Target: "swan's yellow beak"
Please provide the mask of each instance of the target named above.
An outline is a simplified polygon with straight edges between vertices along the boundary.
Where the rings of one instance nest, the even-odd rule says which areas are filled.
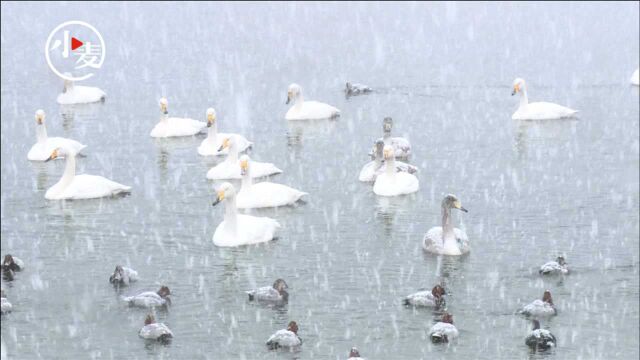
[[[58,156],[58,149],[54,149],[49,158],[46,159],[45,162],[49,162],[48,161],[56,159]]]
[[[519,92],[520,90],[520,85],[518,84],[516,84],[513,88],[512,96]]]
[[[208,114],[207,117],[207,127],[211,127],[212,126],[216,119],[215,115],[213,114]]]
[[[229,138],[225,138],[222,143],[222,145],[218,148],[218,152],[223,151],[221,150],[225,149],[229,147],[230,140]]]
[[[288,91],[287,100],[286,99],[286,104],[289,104],[292,98],[292,92],[290,91]]]
[[[36,120],[38,125],[42,125],[43,123],[44,117],[41,115],[39,113],[36,117]]]
[[[463,206],[462,208],[461,202],[458,200],[456,200],[453,205],[454,205],[455,208],[460,210],[464,212],[468,212]]]
[[[217,192],[217,196],[216,199],[212,204],[212,206],[216,206],[219,203],[224,200],[225,196],[224,190],[220,190]]]
[[[240,161],[241,175],[245,175],[247,173],[249,164],[247,160],[242,160]]]

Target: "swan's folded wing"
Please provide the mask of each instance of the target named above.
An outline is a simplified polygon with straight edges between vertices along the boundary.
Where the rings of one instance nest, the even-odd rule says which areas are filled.
[[[97,198],[102,197],[109,196],[124,192],[129,192],[131,187],[112,181],[101,176],[89,175],[84,174],[75,176],[72,183],[64,190],[64,198],[81,199]]]

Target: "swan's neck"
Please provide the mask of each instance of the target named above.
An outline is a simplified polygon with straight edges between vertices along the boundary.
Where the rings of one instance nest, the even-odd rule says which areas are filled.
[[[385,170],[387,174],[391,175],[395,173],[395,160],[392,156],[390,159],[385,160],[386,166]]]
[[[76,162],[75,155],[67,155],[66,160],[65,169],[63,175],[58,183],[63,189],[72,182],[75,176]]]
[[[252,186],[253,182],[252,178],[250,174],[250,170],[248,168],[247,170],[242,177],[241,188],[242,189],[248,189]]]
[[[234,146],[236,145],[233,145],[228,148],[228,155],[225,161],[234,164],[238,162],[238,152],[236,147]]]
[[[385,142],[386,145],[387,143],[387,139],[388,141],[391,137],[391,131],[384,131],[383,134],[383,139]]]
[[[528,99],[526,86],[523,86],[521,93],[520,102],[520,107],[524,107],[528,105]]]
[[[160,119],[161,123],[167,123],[169,115],[168,114],[163,112],[162,114],[161,112],[161,116]]]
[[[65,81],[64,84],[63,92],[66,93],[70,91],[74,88],[74,86],[73,82],[69,81]]]
[[[225,211],[224,220],[228,229],[232,229],[235,231],[237,223],[237,212],[235,196],[234,197],[228,198],[225,202]]]
[[[446,249],[451,241],[455,246],[455,237],[451,214],[451,209],[443,205],[442,210],[442,237]]]
[[[217,136],[217,126],[215,122],[208,128],[207,135],[207,141],[208,141],[215,144]]]
[[[44,142],[48,139],[45,123],[39,125],[38,124],[36,128],[37,136],[37,140],[39,143]]]
[[[298,94],[300,95],[296,98],[294,105],[296,107],[301,107],[304,102],[304,98],[302,94]]]

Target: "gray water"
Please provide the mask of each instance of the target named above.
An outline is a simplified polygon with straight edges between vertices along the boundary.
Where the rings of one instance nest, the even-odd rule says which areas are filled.
[[[11,253],[25,260],[26,268],[14,281],[1,283],[15,309],[1,319],[2,353],[9,359],[133,358],[216,359],[346,359],[350,347],[356,345],[366,359],[470,358],[638,359],[639,317],[639,93],[628,81],[639,62],[639,5],[634,3],[597,4],[157,4],[2,3],[1,174],[1,254]],[[158,97],[168,96],[170,114],[204,120],[207,106],[217,109],[220,130],[240,132],[255,143],[251,158],[273,162],[285,172],[271,179],[311,193],[304,205],[252,212],[275,218],[283,225],[278,240],[265,245],[230,249],[215,247],[211,240],[224,208],[211,206],[215,185],[205,178],[206,170],[222,159],[200,157],[195,150],[204,136],[155,141],[148,134],[159,118]],[[49,32],[60,22],[77,19],[91,23],[101,31],[108,48],[105,65],[87,84],[101,87],[109,95],[105,103],[62,108],[54,101],[63,84],[47,67],[42,50]],[[34,111],[39,108],[46,110],[49,135],[70,137],[89,145],[78,162],[78,173],[98,174],[133,187],[131,196],[122,198],[65,202],[44,200],[44,192],[60,178],[65,162],[30,163],[25,156],[35,141]],[[395,118],[395,132],[411,139],[421,190],[415,195],[386,199],[375,196],[370,186],[356,179],[386,115]],[[456,193],[469,213],[455,213],[455,223],[468,233],[473,249],[468,257],[440,258],[425,254],[420,246],[424,232],[440,223],[440,201],[446,193]],[[461,337],[446,346],[431,344],[426,334],[438,314],[402,307],[402,296],[443,281],[451,295],[447,303]],[[156,289],[163,283],[172,289],[173,307],[156,315],[176,334],[170,346],[145,344],[137,335],[147,311],[125,306],[118,296]],[[550,288],[560,315],[542,323],[558,337],[558,348],[545,354],[531,354],[523,342],[531,323],[513,313],[542,294]],[[520,123],[510,120],[519,99],[510,96],[512,80],[518,76],[528,80],[530,101],[553,101],[580,110],[578,120]],[[339,120],[289,126],[284,119],[287,86],[294,81],[302,85],[306,98],[328,102],[343,111]],[[291,286],[289,304],[280,310],[249,304],[243,291],[270,284],[280,276]],[[294,353],[268,351],[263,343],[275,330],[284,328],[289,320],[297,320],[304,345]],[[117,294],[107,280],[117,263],[133,266],[142,278]],[[563,278],[539,278],[536,268],[559,254],[565,254],[573,273]],[[377,90],[372,95],[346,99],[341,91],[346,80],[365,83]]]

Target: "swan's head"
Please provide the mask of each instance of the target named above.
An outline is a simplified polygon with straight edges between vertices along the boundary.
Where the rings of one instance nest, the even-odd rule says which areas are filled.
[[[231,137],[226,137],[222,142],[221,146],[218,148],[218,152],[228,148],[231,149],[235,147],[235,143],[232,135]]]
[[[383,156],[385,160],[393,160],[395,155],[393,147],[389,145],[385,145],[383,149]]]
[[[374,158],[378,159],[382,159],[384,156],[384,149],[385,145],[383,139],[379,139],[375,141],[373,151]]]
[[[553,305],[553,302],[551,294],[549,290],[546,290],[543,295],[543,299],[542,297],[543,302],[545,302],[551,305]]]
[[[230,183],[226,182],[222,184],[221,184],[216,191],[216,198],[212,205],[215,206],[226,198],[230,198],[235,196],[235,190],[234,186]]]
[[[245,154],[241,156],[239,160],[240,163],[241,175],[245,176],[244,175],[249,171],[249,167],[250,159],[248,155]]]
[[[298,327],[297,323],[295,321],[291,321],[288,325],[287,330],[288,330],[296,334],[297,334],[298,330],[299,330]]]
[[[38,125],[42,125],[44,122],[45,118],[45,114],[44,110],[40,109],[36,111],[35,116],[36,121]]]
[[[147,325],[155,323],[155,319],[153,315],[154,314],[148,314],[145,319],[145,320],[144,324]]]
[[[450,313],[446,312],[442,315],[441,322],[446,323],[453,324],[453,317]]]
[[[383,121],[383,131],[389,133],[387,132],[391,132],[393,124],[393,121],[391,117],[385,117]]]
[[[526,85],[524,79],[520,78],[516,78],[513,83],[513,87],[512,96],[524,90]]]
[[[163,98],[160,98],[159,103],[160,109],[163,114],[168,114],[168,102],[166,98],[165,97],[161,97]]]
[[[301,87],[297,84],[294,83],[288,86],[288,92],[286,104],[288,104],[292,101],[294,101],[301,95],[302,91]]]
[[[359,350],[355,347],[352,347],[350,350],[349,354],[349,358],[355,358],[353,357],[359,358],[360,356]]]
[[[115,268],[114,272],[110,278],[110,282],[116,284],[121,282],[122,280],[123,282],[124,275],[124,271],[121,265],[117,265]]]
[[[207,127],[211,127],[214,123],[216,120],[216,113],[214,109],[212,108],[208,108],[206,111],[207,123]]]
[[[449,195],[446,195],[442,202],[442,206],[449,209],[454,208],[460,210],[464,212],[465,212],[469,211],[463,207],[462,206],[460,201],[456,196],[452,194],[447,194]]]
[[[273,287],[274,289],[281,293],[285,290],[288,289],[288,285],[286,283],[283,279],[278,279],[274,282]]]
[[[560,265],[562,266],[566,265],[566,261],[564,257],[563,256],[559,256],[556,258],[556,262]]]

